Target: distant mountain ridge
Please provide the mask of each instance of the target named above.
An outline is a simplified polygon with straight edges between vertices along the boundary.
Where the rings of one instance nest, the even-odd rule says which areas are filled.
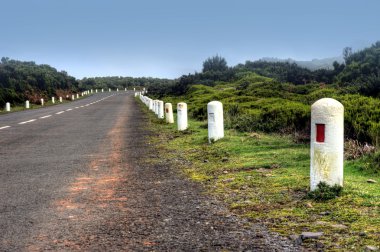
[[[261,61],[270,62],[283,62],[296,63],[298,66],[306,68],[312,70],[312,71],[320,69],[333,69],[333,62],[336,61],[341,64],[344,63],[344,59],[340,56],[341,57],[333,57],[321,59],[313,59],[309,61],[298,61],[290,58],[286,59],[282,59],[270,57],[265,57],[260,59]]]

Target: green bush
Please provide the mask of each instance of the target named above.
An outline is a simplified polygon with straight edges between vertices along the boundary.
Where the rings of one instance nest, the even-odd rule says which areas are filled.
[[[342,194],[343,188],[342,186],[338,185],[331,186],[324,182],[320,182],[317,186],[317,189],[313,191],[310,191],[307,195],[308,198],[317,201],[326,201],[338,197]]]

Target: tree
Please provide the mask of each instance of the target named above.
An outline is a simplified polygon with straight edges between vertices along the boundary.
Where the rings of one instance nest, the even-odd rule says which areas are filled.
[[[203,69],[202,71],[203,73],[208,72],[223,72],[228,70],[227,62],[226,61],[223,57],[217,55],[206,59],[203,63]]]
[[[349,63],[349,59],[352,54],[352,48],[350,47],[345,47],[343,50],[343,57],[345,61],[346,65],[347,64]]]

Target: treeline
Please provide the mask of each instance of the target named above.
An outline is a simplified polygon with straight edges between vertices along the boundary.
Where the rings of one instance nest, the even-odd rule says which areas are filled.
[[[146,87],[152,92],[160,92],[163,87],[166,89],[174,84],[174,80],[154,78],[147,78],[143,77],[139,78],[127,77],[104,77],[86,78],[79,80],[69,75],[64,71],[59,72],[54,68],[45,64],[39,65],[34,62],[25,62],[2,57],[0,65],[0,107],[4,107],[6,102],[14,104],[20,104],[28,100],[32,103],[38,103],[42,97],[47,100],[54,96],[60,96],[64,97],[73,93],[91,89],[102,88],[106,89],[111,88],[114,90],[117,88],[122,89],[126,88],[130,89],[134,87],[138,88],[142,87]]]
[[[80,82],[79,87],[84,90],[96,88],[100,89],[103,88],[108,88],[115,89],[117,88],[122,89],[126,88],[129,89],[136,88],[138,89],[143,87],[147,88],[150,92],[154,92],[156,93],[161,92],[162,87],[167,88],[175,84],[174,80],[166,79],[155,78],[145,77],[136,77],[138,78],[130,77],[113,76],[111,77],[103,77],[83,78]]]
[[[297,85],[314,84],[334,84],[343,90],[348,93],[357,93],[369,96],[378,97],[380,94],[380,42],[377,42],[370,47],[357,52],[352,52],[352,48],[344,48],[343,53],[345,63],[342,64],[335,61],[332,69],[319,69],[314,71],[299,66],[295,63],[283,62],[251,61],[247,61],[243,64],[239,64],[233,67],[228,67],[225,59],[217,55],[208,59],[203,62],[203,69],[201,73],[197,73],[184,75],[177,80],[175,85],[162,87],[160,91],[157,95],[164,95],[171,94],[182,95],[186,93],[193,84],[201,84],[209,86],[213,86],[221,82],[231,82],[236,81],[251,73],[255,73],[259,75],[271,78],[283,83],[289,83]]]
[[[17,103],[21,103],[28,99],[32,102],[37,102],[41,98],[46,98],[51,96],[60,95],[78,90],[79,82],[74,77],[70,76],[64,71],[59,72],[54,68],[48,65],[38,65],[33,62],[24,62],[2,57],[0,65],[0,106],[4,106],[6,102]]]

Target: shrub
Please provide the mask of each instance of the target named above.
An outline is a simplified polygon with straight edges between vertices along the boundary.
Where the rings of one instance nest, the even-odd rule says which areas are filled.
[[[362,144],[357,140],[350,139],[346,141],[344,147],[344,154],[346,159],[348,160],[352,160],[360,158],[365,155],[368,155],[375,152],[376,148],[366,143],[364,144]]]
[[[380,152],[376,152],[364,157],[364,166],[361,167],[361,169],[372,173],[380,173]]]
[[[342,194],[343,188],[342,186],[338,185],[331,186],[324,182],[320,182],[317,186],[317,189],[313,191],[310,191],[307,195],[308,198],[311,199],[318,201],[326,201],[338,197]]]

